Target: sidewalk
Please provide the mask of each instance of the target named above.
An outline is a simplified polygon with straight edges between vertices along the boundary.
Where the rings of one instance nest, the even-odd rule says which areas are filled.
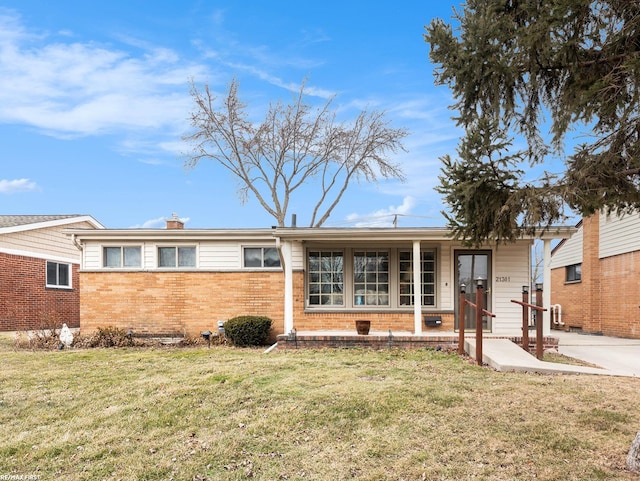
[[[555,373],[605,375],[632,377],[640,377],[640,340],[635,340],[598,336],[586,335],[561,331],[552,331],[552,337],[559,337],[559,353],[571,357],[599,366],[599,368],[570,365],[540,361],[534,356],[524,351],[521,347],[506,339],[483,339],[483,362],[487,364],[498,371],[529,372],[550,374]],[[475,358],[476,343],[474,338],[465,339],[465,350],[471,357]]]
[[[636,377],[640,378],[640,339],[628,339],[606,336],[584,334],[552,330],[551,335],[559,339],[558,353],[571,357],[582,360],[601,367],[609,371],[615,372],[619,375]]]

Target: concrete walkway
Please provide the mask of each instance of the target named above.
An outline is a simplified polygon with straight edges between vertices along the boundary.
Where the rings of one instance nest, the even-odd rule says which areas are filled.
[[[559,353],[571,357],[599,366],[599,368],[570,365],[540,361],[534,356],[524,351],[521,347],[506,339],[483,339],[483,362],[498,371],[527,372],[550,374],[556,373],[575,374],[584,374],[635,377],[640,377],[640,340],[635,340],[598,336],[593,336],[561,331],[552,331],[551,336],[559,338]],[[465,339],[465,351],[475,360],[476,343],[474,338]]]

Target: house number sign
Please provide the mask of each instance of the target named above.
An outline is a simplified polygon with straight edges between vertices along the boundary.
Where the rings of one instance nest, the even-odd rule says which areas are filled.
[[[495,278],[495,282],[498,283],[500,283],[511,282],[510,277],[511,276],[496,276]]]

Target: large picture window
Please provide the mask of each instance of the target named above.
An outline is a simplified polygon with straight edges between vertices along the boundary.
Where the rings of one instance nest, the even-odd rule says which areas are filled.
[[[388,248],[383,249],[345,248],[341,250],[324,250],[311,247],[307,252],[307,272],[306,276],[307,298],[307,306],[311,308],[338,307],[349,309],[410,309],[416,301],[427,307],[436,308],[438,303],[436,288],[437,252],[434,248],[420,251],[420,261],[421,279],[418,297],[414,299],[413,250]]]
[[[354,306],[364,305],[368,306],[377,305],[389,306],[389,251],[355,251],[353,257],[354,261]]]
[[[137,268],[141,267],[141,250],[140,246],[119,246],[115,247],[103,247],[103,266],[109,268]]]
[[[46,266],[46,286],[48,287],[71,288],[71,265],[66,263],[62,263],[47,261]]]
[[[399,251],[399,304],[402,306],[414,306],[413,262],[413,251]],[[422,306],[435,306],[435,251],[421,251],[421,284]]]
[[[165,268],[192,267],[196,267],[196,247],[158,247],[158,267]]]
[[[308,273],[309,305],[314,306],[340,306],[344,305],[344,286],[343,282],[344,278],[344,254],[340,251],[309,251],[308,256]]]

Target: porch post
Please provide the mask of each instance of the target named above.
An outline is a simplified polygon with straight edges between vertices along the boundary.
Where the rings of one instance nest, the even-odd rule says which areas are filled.
[[[422,286],[421,280],[422,274],[421,270],[422,266],[421,262],[420,241],[413,241],[413,281],[414,291],[413,295],[414,307],[414,334],[418,335],[422,333]]]
[[[543,307],[547,310],[542,312],[538,312],[538,314],[542,314],[543,324],[543,335],[548,337],[551,333],[551,325],[550,321],[551,315],[551,266],[551,240],[545,238],[543,246]]]
[[[284,263],[284,333],[287,334],[292,331],[294,327],[293,316],[293,280],[292,257],[292,247],[290,241],[284,241],[281,246],[282,255]]]

